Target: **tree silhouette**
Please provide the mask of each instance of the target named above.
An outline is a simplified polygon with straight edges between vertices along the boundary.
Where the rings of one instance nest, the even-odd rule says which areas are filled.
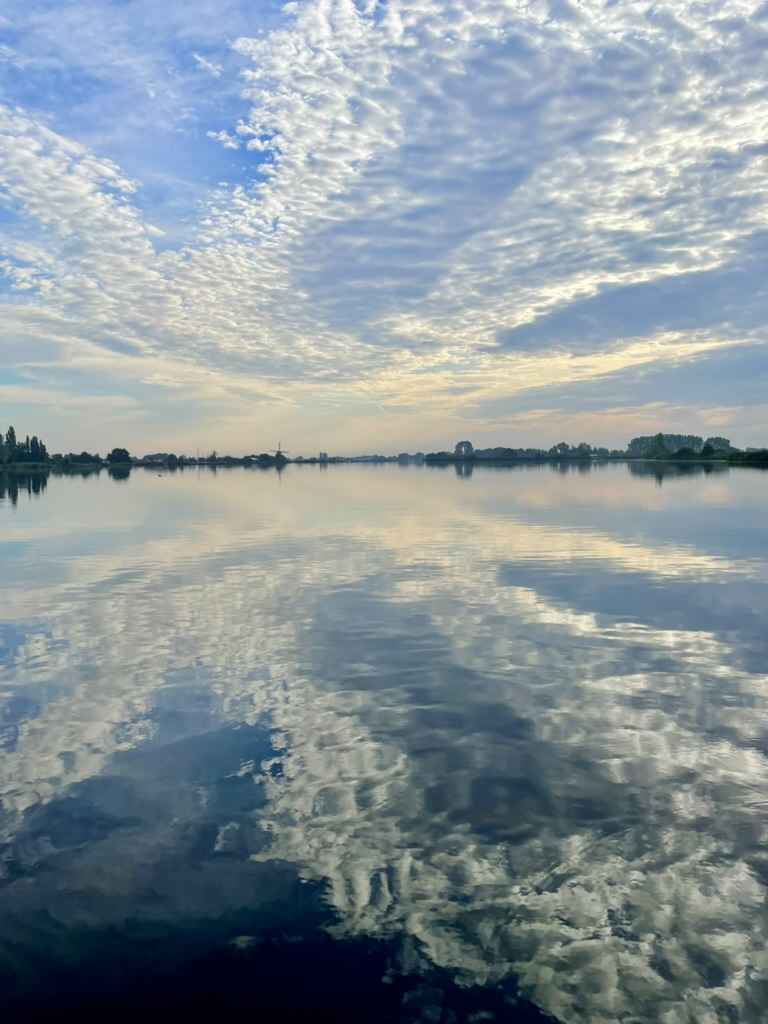
[[[124,448],[116,448],[111,451],[107,457],[107,461],[110,463],[130,463],[130,454],[128,450]]]
[[[8,428],[4,437],[0,433],[0,461],[7,463],[27,463],[32,462],[36,463],[48,461],[48,453],[45,444],[35,435],[31,437],[28,434],[23,442],[19,442],[15,429],[11,424]]]

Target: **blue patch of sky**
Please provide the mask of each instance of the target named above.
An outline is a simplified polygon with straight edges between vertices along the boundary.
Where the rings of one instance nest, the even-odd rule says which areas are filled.
[[[28,378],[24,373],[12,368],[6,367],[0,367],[0,386],[23,385],[28,384]]]
[[[30,299],[35,293],[35,289],[19,289],[14,286],[14,282],[0,269],[0,295],[4,305],[16,304],[17,305],[25,305],[29,303]]]
[[[373,19],[376,24],[381,24],[384,20],[389,9],[389,0],[378,0],[373,10]],[[358,11],[364,11],[368,8],[364,0],[355,0],[355,5]]]
[[[18,53],[19,64],[0,63],[0,97],[42,118],[55,130],[88,146],[97,156],[111,159],[142,186],[130,201],[168,234],[156,243],[161,249],[187,242],[200,205],[211,189],[221,184],[232,187],[264,180],[258,169],[265,155],[227,148],[207,136],[207,132],[230,131],[248,113],[249,103],[240,96],[243,84],[239,72],[250,63],[230,48],[236,35],[257,35],[282,17],[280,4],[269,1],[255,8],[247,4],[229,5],[228,16],[217,29],[208,17],[197,24],[193,17],[167,15],[166,32],[150,37],[142,30],[142,4],[110,4],[120,10],[111,21],[109,11],[99,28],[106,33],[105,46],[108,51],[111,31],[119,47],[120,61],[102,61],[87,52],[80,58],[71,46],[61,53],[52,32],[56,22],[52,15],[78,6],[73,4],[37,3],[34,22],[20,4],[12,4],[9,12],[18,27],[6,30],[0,39]],[[194,53],[224,68],[217,78],[197,64]],[[41,30],[43,13],[51,22]]]
[[[42,66],[21,66],[8,62],[0,65],[0,83],[4,99],[31,112],[46,116],[51,110],[76,110],[103,87],[103,81],[96,75],[80,67],[46,64]]]
[[[0,192],[0,226],[5,227],[19,223],[21,218],[20,217],[17,204],[14,200]]]

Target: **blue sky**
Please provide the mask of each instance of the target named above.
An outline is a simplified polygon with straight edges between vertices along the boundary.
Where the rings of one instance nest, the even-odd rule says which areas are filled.
[[[729,436],[738,444],[768,443],[768,289],[764,271],[768,249],[768,4],[734,0],[718,3],[460,0],[307,0],[291,3],[192,0],[172,5],[140,0],[4,0],[0,21],[0,413],[21,432],[41,432],[53,447],[257,451],[282,442],[296,452],[442,448],[467,435],[476,443],[549,444],[562,439],[620,445],[634,434],[664,429]]]

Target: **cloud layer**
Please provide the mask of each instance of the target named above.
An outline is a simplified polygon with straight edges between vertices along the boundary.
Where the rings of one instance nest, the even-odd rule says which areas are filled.
[[[13,1],[0,30],[0,77],[8,101],[0,109],[0,256],[3,342],[13,347],[13,384],[52,393],[123,396],[135,403],[135,420],[120,427],[140,439],[164,431],[187,443],[211,433],[242,449],[266,421],[303,443],[342,443],[351,434],[396,449],[410,437],[415,448],[472,428],[477,439],[552,441],[546,420],[535,435],[521,417],[536,394],[567,431],[585,384],[599,397],[590,406],[595,440],[623,441],[612,424],[613,389],[639,370],[664,370],[713,356],[735,369],[723,399],[702,401],[682,373],[679,395],[658,404],[658,425],[683,426],[717,408],[735,408],[732,434],[746,444],[768,426],[738,393],[754,376],[738,374],[744,344],[759,361],[765,351],[766,135],[768,100],[760,65],[768,34],[767,12],[754,2],[636,5],[352,0],[309,0],[252,13],[233,1],[213,19],[209,4],[199,0],[165,16],[146,3],[111,7],[87,2],[29,8]],[[50,428],[71,431],[52,415]]]

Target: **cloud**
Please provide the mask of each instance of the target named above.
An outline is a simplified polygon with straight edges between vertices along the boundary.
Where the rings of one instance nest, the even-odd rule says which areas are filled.
[[[547,409],[547,423],[530,424],[530,431],[540,430],[562,434],[577,428],[580,436],[596,436],[610,443],[612,438],[671,429],[681,432],[712,433],[708,426],[712,409],[727,406],[730,410],[726,421],[727,431],[745,444],[760,444],[768,431],[765,402],[768,372],[765,343],[716,346],[707,351],[684,354],[676,361],[668,359],[661,362],[651,359],[611,370],[601,377],[584,378],[546,387],[535,386],[523,391],[510,386],[478,400],[476,394],[465,413],[479,425],[508,422],[511,429],[520,429],[529,414],[541,409]],[[565,357],[554,353],[551,358],[562,361]]]
[[[199,67],[210,75],[215,78],[221,77],[223,70],[222,65],[208,60],[204,57],[196,53],[193,53],[193,58]]]
[[[210,131],[206,133],[208,137],[221,143],[226,149],[238,149],[242,146],[240,140],[226,131],[222,130],[218,132]]]
[[[768,252],[768,234],[761,232],[752,236],[737,258],[713,269],[663,276],[637,284],[627,284],[604,289],[587,298],[575,300],[529,323],[499,334],[498,341],[501,347],[515,351],[541,351],[557,347],[590,351],[629,337],[647,337],[670,331],[698,331],[705,329],[734,334],[745,339],[757,333],[763,338],[766,325],[765,312],[768,307],[768,288],[763,270]]]
[[[733,0],[714,22],[704,10],[668,1],[642,17],[634,8],[481,2],[448,6],[428,0],[393,0],[388,4],[319,0],[265,13],[261,25],[233,2],[216,25],[205,23],[210,8],[201,0],[177,15],[148,14],[161,42],[142,47],[125,8],[111,22],[86,3],[68,8],[63,20],[81,42],[97,26],[106,33],[103,54],[82,58],[68,45],[54,46],[52,14],[13,44],[24,59],[71,68],[116,92],[131,78],[157,96],[145,107],[179,143],[165,143],[169,165],[175,147],[189,156],[164,186],[160,226],[151,216],[157,189],[126,173],[107,152],[140,135],[131,122],[84,143],[56,128],[60,117],[6,108],[4,184],[20,226],[4,228],[4,270],[19,302],[41,305],[78,342],[108,338],[236,382],[245,375],[274,393],[367,408],[372,431],[386,411],[439,403],[447,425],[494,396],[601,379],[642,362],[662,367],[721,345],[764,344],[765,297],[761,275],[768,211],[763,181],[766,152],[763,124],[767,101],[753,58],[767,31]],[[208,159],[224,172],[216,181],[192,180]],[[17,245],[31,235],[43,257],[24,261]]]
[[[0,63],[6,63],[18,66],[18,57],[15,50],[11,47],[5,44],[0,44]],[[3,24],[0,20],[0,30],[3,26]]]

